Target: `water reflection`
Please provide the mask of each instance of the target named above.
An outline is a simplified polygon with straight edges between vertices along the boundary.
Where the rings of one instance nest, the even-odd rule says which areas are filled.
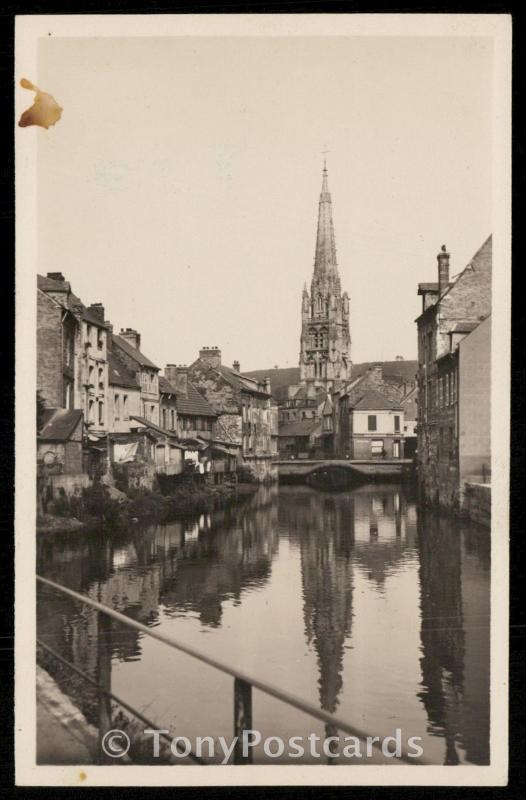
[[[392,733],[392,719],[410,735],[423,735],[426,754],[437,763],[489,763],[489,535],[418,511],[416,500],[405,488],[394,485],[366,485],[349,493],[325,494],[302,486],[263,489],[243,506],[143,530],[137,529],[114,541],[95,531],[91,536],[45,537],[38,541],[38,566],[40,573],[106,604],[147,625],[160,627],[200,647],[199,632],[213,633],[210,653],[270,682],[289,681],[287,687],[326,710],[349,719],[377,735]],[[95,677],[97,665],[98,614],[48,590],[40,592],[37,612],[39,636],[65,658]],[[130,676],[128,700],[142,708],[152,701],[147,663],[152,659],[152,640],[113,622],[107,665],[121,681]],[[189,719],[195,717],[195,699],[204,691],[197,668],[190,666],[184,681],[194,689],[177,702]],[[159,709],[173,701],[172,688],[159,686]],[[278,719],[272,735],[290,735],[287,720]],[[220,721],[223,735],[230,733],[231,709]],[[297,660],[302,636],[306,649],[300,669]],[[208,669],[205,680],[214,683],[217,675]],[[69,690],[63,674],[56,677]],[[92,707],[83,708],[89,718]],[[327,726],[326,735],[336,734]]]
[[[446,744],[445,763],[453,765],[461,762],[463,749],[467,761],[477,764],[489,763],[489,539],[487,535],[468,528],[461,535],[449,519],[421,513],[419,526],[420,572],[421,592],[422,688],[419,694],[428,715],[430,733],[444,737]]]

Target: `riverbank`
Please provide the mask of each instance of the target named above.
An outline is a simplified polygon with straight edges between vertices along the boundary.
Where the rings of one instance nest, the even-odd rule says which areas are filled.
[[[118,529],[130,524],[145,522],[164,522],[197,514],[206,513],[240,502],[256,493],[259,487],[258,483],[242,483],[213,486],[189,484],[180,487],[168,494],[142,489],[123,492],[101,483],[84,490],[81,495],[73,497],[62,497],[50,504],[47,513],[37,516],[37,534],[64,533],[75,533],[102,526],[111,529]]]

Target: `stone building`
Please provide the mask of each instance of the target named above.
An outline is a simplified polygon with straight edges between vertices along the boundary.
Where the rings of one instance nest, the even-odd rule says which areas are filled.
[[[427,501],[449,508],[458,508],[460,502],[459,447],[459,426],[460,402],[458,380],[458,346],[462,339],[478,327],[491,311],[492,240],[490,235],[455,281],[449,281],[449,254],[444,245],[438,255],[438,282],[419,284],[418,293],[422,298],[422,314],[417,318],[418,340],[418,383],[417,458],[420,486]],[[483,415],[479,416],[476,408],[472,408],[473,424],[480,430],[486,423]]]
[[[338,394],[337,412],[338,420],[338,439],[336,443],[336,450],[339,456],[357,460],[382,459],[399,459],[404,457],[403,408],[399,402],[391,400],[384,394],[376,389],[368,387],[363,380],[361,386]]]
[[[114,354],[127,370],[135,375],[140,389],[140,416],[159,426],[159,407],[160,403],[159,386],[159,368],[140,351],[141,341],[141,336],[136,330],[129,328],[121,329],[119,336],[113,333],[111,347]]]
[[[332,394],[334,453],[342,457],[359,458],[382,457],[382,450],[391,458],[403,457],[404,445],[403,399],[414,386],[410,379],[409,375],[401,376],[391,373],[384,374],[383,364],[375,364],[368,367],[364,373],[345,384]],[[362,423],[366,416],[376,416],[378,426],[376,430],[365,428]],[[398,429],[396,419],[400,417]],[[383,446],[379,445],[379,440],[383,440]]]
[[[61,496],[79,494],[89,483],[89,476],[84,472],[83,461],[83,414],[81,410],[58,408],[45,408],[42,417],[42,424],[37,434],[37,500],[39,513],[45,513],[47,509],[47,501],[55,500]]]
[[[491,510],[491,315],[458,342],[458,461],[460,502],[461,510],[476,521],[489,525]]]
[[[49,279],[38,276],[37,301],[37,388],[45,404],[49,407],[73,408],[74,400],[75,358],[75,344],[78,337],[79,322],[76,316],[62,303],[42,288],[50,284]],[[61,298],[67,302],[67,297]]]
[[[270,380],[259,382],[242,374],[238,362],[231,368],[221,364],[221,351],[216,347],[206,347],[199,351],[199,357],[188,369],[188,377],[198,390],[203,395],[218,417],[218,422],[224,430],[228,440],[241,445],[241,461],[257,480],[277,479],[277,470],[273,456],[273,439],[276,433],[273,429],[275,417],[271,410]]]
[[[415,382],[404,394],[400,402],[404,412],[404,457],[407,459],[415,457],[417,445],[417,425],[418,403],[418,390]]]
[[[176,428],[178,436],[182,439],[201,439],[205,441],[212,440],[218,415],[200,392],[188,378],[188,367],[184,365],[170,365],[165,366],[163,386],[165,381],[172,387],[176,397]],[[166,402],[163,398],[163,407]]]
[[[41,388],[43,398],[52,391],[56,402],[62,392],[61,406],[83,410],[85,423],[93,439],[103,435],[108,429],[108,365],[107,358],[110,328],[104,319],[104,306],[99,302],[86,307],[72,291],[70,284],[59,271],[38,277],[38,298],[37,305],[38,321],[43,323],[42,332],[37,334],[37,388]],[[52,311],[53,306],[51,300],[62,308],[63,322],[57,327],[57,313]],[[59,358],[59,347],[57,343],[59,336],[62,342],[62,359]],[[50,389],[54,382],[56,388]],[[55,334],[51,333],[54,326]]]
[[[347,292],[342,293],[337,261],[332,212],[331,196],[329,192],[326,164],[324,165],[321,191],[319,203],[318,222],[314,269],[309,295],[305,284],[302,296],[302,324],[299,361],[300,369],[300,383],[306,386],[318,386],[329,392],[332,388],[349,379],[351,374],[349,318],[349,300]]]
[[[177,393],[175,388],[165,376],[159,375],[159,382],[160,404],[160,425],[163,429],[175,432],[177,431]]]
[[[109,380],[109,432],[114,433],[125,433],[131,430],[130,423],[131,417],[140,415],[142,408],[140,387],[135,373],[128,369],[112,350],[108,354]]]

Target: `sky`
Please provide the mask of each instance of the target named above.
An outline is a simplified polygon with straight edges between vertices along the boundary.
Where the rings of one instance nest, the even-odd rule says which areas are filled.
[[[492,41],[484,38],[321,37],[62,38],[47,37],[39,42],[38,77],[26,76],[55,97],[64,110],[55,127],[38,131],[38,273],[62,271],[84,303],[102,302],[115,331],[130,326],[141,332],[143,352],[161,368],[167,363],[192,363],[203,345],[220,347],[226,365],[238,360],[243,371],[298,365],[302,287],[312,278],[318,205],[325,148],[342,289],[350,294],[351,359],[356,362],[416,357],[416,318],[420,312],[417,282],[436,280],[436,255],[444,243],[451,254],[451,275],[460,272],[491,232],[492,106]]]

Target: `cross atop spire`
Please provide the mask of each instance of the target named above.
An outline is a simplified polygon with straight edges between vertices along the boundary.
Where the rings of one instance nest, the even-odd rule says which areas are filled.
[[[326,145],[324,145],[324,149],[322,152],[322,153],[324,157],[324,172],[328,171],[327,170],[326,162],[326,158],[327,154],[331,151],[328,150]]]

